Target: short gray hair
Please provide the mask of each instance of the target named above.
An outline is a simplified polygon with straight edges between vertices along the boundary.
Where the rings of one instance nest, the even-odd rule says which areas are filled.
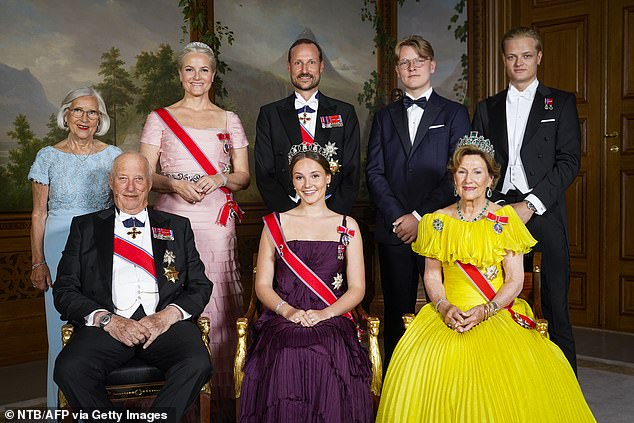
[[[214,53],[212,49],[207,44],[200,42],[191,42],[186,45],[178,56],[177,61],[179,69],[182,67],[184,56],[190,53],[196,53],[205,54],[209,59],[212,72],[216,72],[216,58]]]
[[[65,118],[73,101],[81,97],[94,97],[97,101],[100,114],[99,123],[97,127],[96,135],[99,136],[106,134],[110,127],[110,118],[107,112],[105,103],[98,91],[91,87],[81,87],[69,91],[64,98],[60,107],[57,112],[57,126],[62,129],[67,129]]]
[[[132,151],[127,151],[117,156],[113,161],[109,175],[112,180],[113,176],[113,172],[121,161],[128,157],[133,157],[138,159],[142,161],[146,165],[147,169],[147,174],[146,172],[147,177],[151,180],[152,178],[153,170],[150,165],[149,161],[146,156],[138,152]]]

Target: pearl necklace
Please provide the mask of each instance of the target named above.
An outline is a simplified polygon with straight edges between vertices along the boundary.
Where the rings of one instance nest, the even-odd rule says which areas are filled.
[[[480,219],[483,215],[486,210],[487,210],[490,203],[489,199],[487,199],[484,206],[480,212],[476,217],[471,220],[469,220],[465,219],[460,207],[460,201],[457,201],[456,206],[457,204],[457,212],[459,217],[461,221],[467,221],[474,222]]]

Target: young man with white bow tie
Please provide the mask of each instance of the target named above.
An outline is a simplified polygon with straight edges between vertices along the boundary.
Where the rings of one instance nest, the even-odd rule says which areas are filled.
[[[360,175],[359,134],[358,118],[352,105],[326,96],[319,91],[319,85],[324,66],[322,49],[315,41],[308,39],[298,39],[291,46],[288,52],[288,69],[291,81],[296,91],[288,97],[261,107],[257,122],[255,147],[254,148],[257,186],[266,205],[271,211],[284,212],[296,207],[299,198],[294,191],[288,167],[287,158],[291,146],[297,144],[318,144],[334,151],[331,161],[332,179],[327,191],[327,204],[330,209],[340,214],[350,214],[358,192]]]
[[[433,48],[428,41],[416,34],[399,41],[395,48],[396,64],[395,72],[405,88],[405,96],[380,110],[375,115],[369,141],[366,171],[367,184],[377,210],[375,236],[379,246],[379,257],[385,312],[385,367],[389,362],[393,351],[403,332],[401,315],[414,312],[419,277],[424,275],[424,258],[413,252],[410,246],[417,236],[418,222],[422,215],[446,206],[454,200],[452,185],[447,169],[447,164],[459,139],[470,131],[468,110],[462,105],[440,96],[433,90],[431,79],[436,67]]]
[[[497,188],[502,194],[502,199],[512,205],[538,243],[534,250],[542,251],[542,305],[544,317],[548,320],[550,339],[561,348],[572,367],[576,372],[576,354],[568,307],[569,276],[569,247],[567,233],[566,190],[574,180],[579,170],[581,137],[575,95],[545,86],[537,80],[537,70],[543,55],[541,39],[538,32],[530,28],[520,27],[511,30],[504,35],[501,45],[502,59],[510,82],[508,88],[477,104],[473,127],[494,144],[496,161],[502,166],[502,175]]]
[[[167,381],[152,405],[155,410],[169,413],[170,421],[179,421],[185,411],[197,396],[200,389],[209,379],[211,372],[209,354],[191,317],[200,314],[210,297],[213,285],[205,276],[204,267],[195,248],[193,233],[188,219],[167,213],[147,209],[152,173],[146,158],[138,153],[124,153],[114,160],[110,181],[115,207],[73,218],[69,237],[58,268],[57,279],[53,289],[55,304],[63,319],[73,322],[77,328],[69,343],[57,357],[54,378],[74,411],[93,409],[108,410],[113,407],[106,395],[104,384],[107,374],[136,356],[163,371]]]

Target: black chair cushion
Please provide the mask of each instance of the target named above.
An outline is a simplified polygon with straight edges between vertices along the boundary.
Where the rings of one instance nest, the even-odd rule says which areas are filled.
[[[164,373],[156,367],[150,366],[140,359],[136,358],[133,358],[120,368],[114,370],[106,377],[106,386],[117,385],[130,385],[157,382],[163,382],[165,379]]]

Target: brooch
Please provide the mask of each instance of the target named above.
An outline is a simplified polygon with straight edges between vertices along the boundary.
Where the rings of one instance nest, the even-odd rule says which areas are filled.
[[[442,220],[440,219],[435,219],[432,221],[432,225],[433,229],[439,232],[440,232],[443,230],[444,224]]]
[[[328,116],[321,116],[320,118],[321,124],[323,129],[338,127],[343,127],[343,122],[342,115],[330,115]]]
[[[334,276],[332,285],[335,290],[336,290],[340,289],[343,283],[343,277],[341,273],[338,273]]]
[[[161,240],[166,240],[173,241],[174,239],[174,234],[172,230],[168,228],[164,228],[152,227],[152,232],[153,238]]]
[[[490,281],[494,280],[495,278],[498,274],[498,270],[496,266],[494,265],[487,267],[483,273],[486,278]]]

